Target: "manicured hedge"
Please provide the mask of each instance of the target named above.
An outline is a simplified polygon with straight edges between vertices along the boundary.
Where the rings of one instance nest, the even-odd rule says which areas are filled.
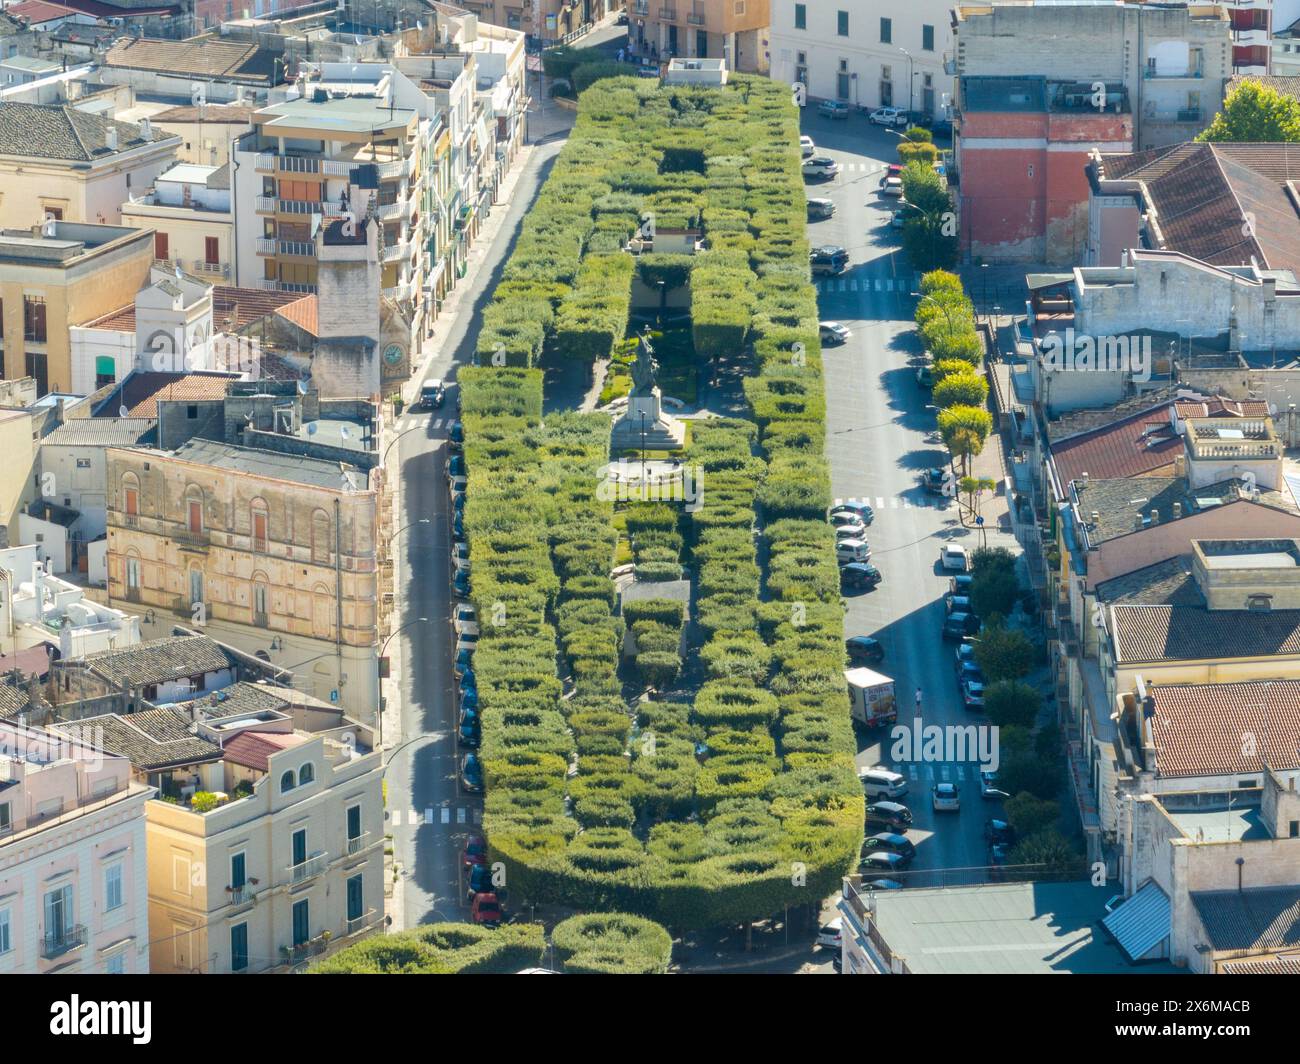
[[[506,924],[494,929],[463,923],[437,923],[398,933],[373,936],[338,952],[308,969],[308,974],[510,974],[529,967],[540,967],[546,946],[542,924]],[[651,929],[629,929],[627,937],[636,941],[637,947],[628,946],[629,959],[645,955],[662,944]]]
[[[664,974],[671,960],[672,938],[663,927],[643,917],[624,913],[576,915],[556,925],[552,933],[555,956],[565,972],[573,974]]]

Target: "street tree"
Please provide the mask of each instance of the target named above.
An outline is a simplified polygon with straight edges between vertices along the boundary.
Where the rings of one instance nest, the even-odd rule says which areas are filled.
[[[1000,680],[989,685],[985,691],[985,711],[990,722],[1001,728],[1010,725],[1032,727],[1039,711],[1042,698],[1037,688],[1018,680]]]
[[[984,674],[990,682],[1021,679],[1028,675],[1034,664],[1034,646],[1022,631],[989,622],[975,645],[975,658]]]
[[[933,389],[934,403],[941,408],[945,408],[956,405],[983,407],[987,400],[989,388],[987,379],[977,374],[967,365],[966,373],[945,374],[941,379],[937,379]],[[957,360],[944,360],[947,364]]]
[[[1300,142],[1300,101],[1275,89],[1246,80],[1226,96],[1222,110],[1207,129],[1197,136],[1197,140],[1208,142]]]
[[[990,413],[981,407],[969,405],[954,405],[940,411],[938,415],[938,428],[944,443],[955,460],[961,457],[963,473],[968,471],[970,458],[980,454],[992,429],[992,418]]]
[[[1053,828],[1059,820],[1061,812],[1059,801],[1040,798],[1028,792],[1020,792],[1005,801],[1006,818],[1020,838],[1027,838],[1045,829]]]

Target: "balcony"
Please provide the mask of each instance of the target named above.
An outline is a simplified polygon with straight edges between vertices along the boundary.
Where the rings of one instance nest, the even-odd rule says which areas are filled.
[[[1167,80],[1190,79],[1199,79],[1203,77],[1203,69],[1199,64],[1182,71],[1164,71],[1148,66],[1144,71],[1144,78],[1148,80]]]
[[[385,221],[397,219],[401,218],[405,214],[407,207],[407,203],[403,200],[399,200],[393,203],[380,205],[376,210],[376,214],[379,219]]]
[[[379,179],[390,179],[406,177],[410,172],[414,157],[407,158],[377,163],[376,167]]]
[[[229,263],[212,263],[195,259],[190,265],[190,272],[201,278],[209,280],[229,279],[231,271]]]
[[[276,157],[274,153],[261,153],[256,156],[254,164],[255,170],[262,172],[274,172],[275,168]]]
[[[255,243],[255,250],[258,255],[275,255],[277,248],[277,241],[272,238],[258,238]]]
[[[1199,109],[1179,109],[1176,116],[1176,121],[1182,123],[1190,123],[1202,121],[1202,116],[1203,112]]]
[[[290,884],[297,884],[305,881],[323,872],[326,866],[328,856],[325,851],[318,851],[299,864],[293,865],[287,869]]]
[[[677,17],[676,9],[672,7],[661,7],[659,10],[659,18],[662,20],[671,21],[675,21]]]
[[[387,298],[400,301],[403,300],[413,300],[415,297],[415,286],[413,282],[407,281],[392,287],[383,289],[383,295]]]
[[[228,905],[237,906],[249,903],[254,899],[254,891],[249,882],[237,887],[226,887]]]
[[[705,16],[704,12],[692,12],[687,15],[687,20],[690,25],[697,26],[705,26]]]
[[[299,944],[281,947],[281,957],[284,964],[291,965],[296,965],[323,953],[328,945],[330,937],[327,932],[316,938]]]
[[[352,856],[362,851],[368,844],[369,832],[364,832],[355,837],[349,837],[346,841],[346,855]]]
[[[351,161],[345,160],[321,160],[321,173],[326,176],[333,177],[348,177],[351,171],[357,164]]]
[[[263,278],[257,280],[254,286],[258,289],[268,291],[291,292],[305,294],[313,294],[317,292],[317,285],[306,283],[287,282],[272,278]]]
[[[276,255],[284,257],[315,258],[315,246],[313,242],[280,240],[277,243]]]
[[[346,934],[350,936],[354,935],[370,927],[376,923],[377,912],[373,908],[356,918],[348,919],[346,925]]]
[[[409,258],[411,253],[411,242],[407,239],[401,239],[384,247],[381,256],[384,263],[401,261]]]
[[[255,211],[258,213],[274,213],[276,209],[277,199],[271,196],[257,196],[255,199]]]
[[[84,945],[86,938],[86,928],[82,925],[74,925],[45,933],[42,938],[41,955],[44,959],[53,959],[61,956]]]
[[[187,528],[173,533],[172,538],[177,545],[183,548],[207,550],[211,543],[210,533],[207,529],[195,531]]]

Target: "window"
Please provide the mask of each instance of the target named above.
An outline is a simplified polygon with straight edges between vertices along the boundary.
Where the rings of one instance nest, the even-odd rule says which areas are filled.
[[[880,43],[888,44],[892,43],[892,19],[883,17],[880,20]]]
[[[289,770],[282,774],[280,782],[281,793],[285,793],[293,789],[296,785],[295,777],[293,771]]]
[[[246,922],[231,927],[230,933],[231,951],[231,971],[244,971],[248,965],[248,932]]]
[[[794,28],[801,30],[806,29],[806,4],[800,3],[794,4]]]
[[[96,390],[116,381],[116,365],[113,356],[95,356]]]
[[[3,339],[4,335],[4,323],[3,304],[3,300],[0,300],[0,339]]]
[[[72,886],[68,885],[49,892],[44,895],[44,928],[46,951],[65,950],[71,943],[71,933],[75,924]]]
[[[198,534],[203,531],[203,507],[201,497],[189,497],[187,501],[187,528],[190,533]]]
[[[263,553],[267,552],[268,538],[268,514],[265,508],[265,504],[255,503],[251,516],[252,532],[252,549],[256,552]]]
[[[105,970],[106,974],[113,975],[121,975],[126,974],[126,956],[124,952],[120,952],[107,959]]]
[[[354,805],[347,808],[346,813],[346,822],[347,840],[353,840],[360,838],[362,833],[361,824],[361,805]]]
[[[314,769],[312,763],[306,763],[299,768],[299,785],[305,785],[314,781]]]
[[[105,871],[105,910],[109,912],[122,907],[124,903],[123,896],[122,867],[121,863],[116,863],[107,867]]]
[[[849,34],[849,13],[845,11],[839,11],[837,14],[837,35],[847,37]]]
[[[154,258],[160,260],[165,260],[169,258],[169,245],[168,234],[159,231],[155,231],[154,238]]]
[[[219,264],[219,242],[217,237],[205,237],[205,263],[209,265],[215,265]]]
[[[293,832],[291,840],[292,846],[292,865],[296,867],[305,863],[307,859],[306,829],[300,829]]]
[[[189,573],[190,604],[191,608],[196,604],[201,604],[204,600],[204,587],[203,572],[198,569],[191,569]]]
[[[60,207],[46,206],[44,209],[45,216],[56,221],[61,221],[63,218],[63,209]]]
[[[1293,820],[1289,822],[1289,837],[1294,838],[1300,837],[1300,821]],[[4,952],[1,948],[0,952]]]
[[[11,809],[10,802],[0,803],[0,833],[4,833],[12,830]]]
[[[324,511],[318,510],[313,513],[311,549],[313,562],[328,564],[331,554],[330,536],[331,528],[331,522],[329,517]]]
[[[128,593],[138,593],[140,586],[140,567],[139,558],[128,556],[126,560],[126,582]]]
[[[923,25],[922,30],[922,46],[923,50],[930,51],[934,51],[934,27],[931,25]]]
[[[293,946],[303,946],[309,939],[309,904],[307,898],[293,904],[292,910]]]
[[[24,296],[24,340],[42,343],[46,342],[47,336],[46,311],[45,301],[42,297],[30,296]]]
[[[186,408],[186,418],[189,420],[195,420],[198,416],[198,406],[195,404],[188,404]]]
[[[253,600],[254,624],[265,628],[268,624],[268,595],[267,584],[258,582],[254,584]]]
[[[124,513],[128,516],[135,516],[139,515],[138,488],[134,481],[134,477],[130,475],[124,481],[123,487],[124,491]]]
[[[348,922],[360,920],[363,910],[363,876],[359,874],[346,879],[346,893],[347,917]]]
[[[242,851],[231,855],[230,862],[230,885],[233,890],[238,890],[244,887],[246,883],[246,855]]]
[[[11,910],[8,908],[0,909],[0,956],[12,950],[11,923]]]

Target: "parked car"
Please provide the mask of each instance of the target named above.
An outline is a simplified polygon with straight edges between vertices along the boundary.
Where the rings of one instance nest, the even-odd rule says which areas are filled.
[[[455,595],[460,598],[468,598],[471,593],[471,581],[469,573],[467,569],[461,568],[456,571],[453,577],[453,590]]]
[[[833,321],[819,322],[819,338],[823,344],[834,345],[838,346],[846,342],[852,335],[851,331],[841,323]]]
[[[894,890],[903,889],[903,884],[898,881],[884,878],[869,881],[864,884],[869,890]]]
[[[977,634],[980,629],[980,619],[973,614],[965,613],[952,613],[943,622],[942,635],[943,639],[958,639]]]
[[[450,457],[447,462],[446,473],[449,481],[459,477],[467,476],[467,469],[465,459],[462,453]]]
[[[968,553],[964,547],[958,544],[947,544],[941,549],[940,558],[942,566],[945,570],[953,570],[963,572],[968,571],[970,562]]]
[[[958,788],[955,783],[938,783],[933,787],[932,798],[933,810],[937,812],[946,811],[958,811],[960,807],[960,800]]]
[[[461,689],[459,703],[459,707],[461,714],[470,713],[477,714],[479,703],[478,688],[475,686]]]
[[[467,899],[471,901],[475,894],[494,892],[496,888],[493,882],[493,873],[487,863],[473,865],[469,870],[467,885]]]
[[[877,586],[882,580],[882,574],[875,566],[865,563],[849,563],[840,568],[841,590],[871,589]]]
[[[961,683],[961,692],[964,706],[967,711],[980,712],[985,711],[985,687],[982,681],[967,679]]]
[[[471,835],[466,840],[462,853],[462,866],[466,868],[487,864],[488,854],[488,849],[485,837],[478,835]]]
[[[1009,797],[1008,793],[998,787],[996,773],[992,771],[980,771],[981,797],[985,799],[1003,799]]]
[[[816,147],[812,137],[807,135],[800,135],[800,142],[801,158],[806,159],[814,155],[816,150]]]
[[[477,690],[477,684],[476,675],[472,667],[468,667],[459,676],[458,683],[461,691],[472,690]]]
[[[445,387],[441,379],[434,379],[425,382],[421,387],[420,398],[420,404],[423,409],[430,410],[440,408],[445,400]]]
[[[481,793],[484,788],[484,775],[481,761],[476,754],[470,753],[462,759],[460,771],[460,780],[462,788],[469,793]]]
[[[981,669],[973,655],[973,647],[969,642],[963,641],[959,646],[955,661],[955,669],[957,680],[959,685],[969,680],[983,684],[985,679]],[[968,652],[965,654],[961,653],[964,648]]]
[[[865,531],[866,523],[858,513],[846,511],[832,512],[828,519],[833,528],[839,529],[846,528]]]
[[[456,654],[453,667],[456,678],[461,680],[468,673],[472,671],[472,667],[473,649],[467,649]]]
[[[871,123],[887,127],[895,128],[907,125],[908,121],[907,113],[902,109],[891,107],[882,107],[870,113],[868,117]]]
[[[841,948],[842,922],[842,917],[835,917],[820,928],[815,942],[816,946],[829,949],[837,949]]]
[[[934,382],[933,372],[930,365],[919,366],[916,372],[916,379],[919,386],[924,389],[929,389],[933,388]]]
[[[833,178],[841,172],[842,168],[839,163],[828,157],[815,155],[804,160],[802,164],[802,174],[805,179],[826,179]]]
[[[867,805],[865,813],[865,822],[867,827],[874,827],[882,829],[892,829],[899,832],[906,831],[912,824],[913,819],[911,811],[904,805],[890,801],[882,801]]]
[[[467,487],[467,476],[462,474],[448,477],[448,488],[449,494],[454,500],[457,495],[465,494]]]
[[[850,540],[859,540],[867,542],[861,538],[866,526],[838,526],[834,528],[837,544]]]
[[[856,663],[877,664],[883,662],[885,655],[884,647],[878,639],[872,637],[857,636],[846,639],[846,651],[850,659]]]
[[[812,198],[807,201],[807,221],[812,221],[829,219],[835,214],[836,206],[833,200],[825,198]]]
[[[929,127],[932,133],[935,138],[951,138],[953,131],[953,125],[951,119],[947,118],[937,118],[931,122]]]
[[[859,863],[859,871],[863,874],[877,874],[881,873],[894,874],[904,871],[911,862],[912,858],[899,853],[879,851],[864,856]]]
[[[901,177],[888,176],[880,183],[880,194],[885,197],[890,198],[901,198],[905,194]]]
[[[962,612],[975,612],[970,597],[966,595],[954,595],[951,591],[944,595],[945,613]]]
[[[867,837],[864,841],[862,848],[862,853],[881,852],[890,852],[902,854],[911,857],[915,855],[915,847],[911,840],[904,835],[890,832],[881,832]]]
[[[848,119],[850,112],[850,107],[846,102],[835,100],[822,100],[818,107],[818,114],[831,119]]]
[[[449,449],[454,453],[463,451],[464,436],[463,423],[459,421],[455,421],[450,427],[448,431],[448,443]]]
[[[891,216],[891,227],[898,229],[903,228],[908,218],[921,213],[917,208],[903,200]]]
[[[937,468],[930,468],[921,474],[922,485],[927,492],[934,494],[945,494],[945,488],[949,482],[947,473],[943,469]]]
[[[471,903],[471,919],[473,923],[489,927],[495,927],[500,925],[504,918],[502,908],[498,896],[494,893],[482,893],[474,896]]]
[[[466,538],[464,526],[464,520],[463,509],[456,508],[453,512],[453,517],[451,529],[454,540],[463,542]]]
[[[881,766],[859,770],[858,775],[866,799],[899,799],[907,793],[908,787],[906,778],[897,772]]]
[[[1014,844],[1016,835],[1013,827],[1005,820],[997,818],[990,818],[985,822],[984,834],[985,840],[991,844],[1008,845]]]
[[[874,512],[872,507],[864,502],[850,501],[837,504],[831,508],[830,513],[831,518],[838,514],[850,514],[858,517],[865,525],[870,525],[874,518]]]
[[[832,245],[826,245],[813,248],[810,253],[810,264],[812,275],[834,275],[844,272],[848,267],[849,261],[847,252],[843,247]]]
[[[453,626],[458,633],[466,629],[467,625],[473,625],[477,632],[477,617],[475,605],[468,603],[458,603],[453,607],[452,618]]]
[[[968,573],[964,573],[953,576],[949,578],[949,594],[961,596],[969,596],[971,588],[973,584],[973,576]]]
[[[469,545],[465,542],[454,542],[451,547],[451,560],[453,567],[457,570],[463,570],[468,573],[471,567],[469,555]]]
[[[865,540],[850,538],[836,542],[836,560],[841,566],[853,563],[864,563],[869,561],[871,556],[870,546]]]

